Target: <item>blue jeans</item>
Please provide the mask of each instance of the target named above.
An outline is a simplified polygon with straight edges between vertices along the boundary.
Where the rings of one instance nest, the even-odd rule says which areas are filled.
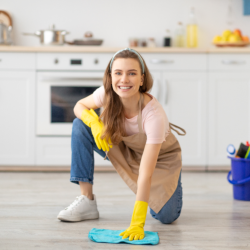
[[[106,154],[103,150],[99,150],[94,140],[91,130],[91,128],[86,125],[79,119],[75,118],[73,122],[71,141],[72,158],[71,169],[71,174],[70,181],[73,183],[79,184],[79,181],[83,182],[87,182],[93,184],[94,178],[94,150],[104,158]],[[182,197],[181,174],[180,176],[178,185],[176,190],[169,200],[157,214],[150,208],[150,213],[152,216],[154,218],[165,224],[169,224],[176,220],[180,216],[182,205]],[[105,159],[109,160],[108,157]]]

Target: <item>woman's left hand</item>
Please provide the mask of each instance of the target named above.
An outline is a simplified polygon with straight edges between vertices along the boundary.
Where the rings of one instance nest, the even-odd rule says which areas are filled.
[[[119,236],[123,236],[122,239],[129,237],[129,241],[136,240],[142,240],[144,237],[144,228],[147,212],[148,203],[143,201],[136,201],[134,207],[134,209],[131,221],[130,227],[128,228],[123,232],[119,234]]]

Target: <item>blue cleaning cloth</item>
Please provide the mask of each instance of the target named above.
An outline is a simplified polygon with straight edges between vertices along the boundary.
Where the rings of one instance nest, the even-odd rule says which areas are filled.
[[[88,236],[92,241],[102,243],[110,243],[114,244],[121,243],[126,243],[140,245],[144,244],[148,244],[155,245],[159,243],[159,237],[157,232],[145,231],[144,232],[145,234],[144,239],[140,240],[137,240],[129,241],[129,238],[123,239],[121,238],[124,236],[119,236],[119,234],[126,230],[114,230],[102,229],[92,228],[89,233]]]

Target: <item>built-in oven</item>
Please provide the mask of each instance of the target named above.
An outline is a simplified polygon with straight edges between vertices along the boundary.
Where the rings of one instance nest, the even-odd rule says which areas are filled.
[[[36,166],[51,166],[70,167],[72,158],[71,153],[71,145],[72,123],[75,118],[73,109],[77,101],[86,97],[93,93],[97,88],[103,85],[103,78],[105,70],[114,53],[106,53],[91,52],[87,49],[83,48],[85,52],[80,53],[64,52],[41,52],[37,53],[36,91],[36,144],[35,148],[36,154]],[[94,151],[94,165],[100,167],[112,167],[112,164]],[[61,51],[68,48],[57,48]],[[96,110],[99,115],[102,110]],[[74,48],[69,49],[74,51]]]
[[[103,84],[102,79],[103,79],[104,71],[75,72],[65,71],[44,71],[42,72],[37,72],[36,97],[36,134],[39,136],[70,136],[72,132],[72,123],[75,117],[73,109],[77,101],[90,95],[99,87]],[[96,113],[100,114],[101,110],[99,108]]]

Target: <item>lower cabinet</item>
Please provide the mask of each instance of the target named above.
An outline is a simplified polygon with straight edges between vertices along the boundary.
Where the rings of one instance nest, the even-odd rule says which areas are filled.
[[[241,142],[245,143],[250,137],[250,76],[249,69],[250,61],[248,55],[224,54],[206,55],[183,55],[171,54],[167,56],[162,54],[145,54],[145,58],[152,74],[155,83],[150,93],[162,104],[170,122],[186,130],[187,135],[181,136],[173,131],[181,145],[182,153],[183,167],[192,167],[202,169],[221,169],[230,165],[230,161],[227,157],[226,150],[228,144],[233,144],[237,149]],[[23,55],[12,55],[2,54],[2,67],[0,64],[0,112],[1,116],[0,131],[0,166],[71,166],[71,137],[37,137],[35,131],[35,99],[36,77],[35,54]],[[95,166],[113,166],[110,162],[94,152]],[[30,63],[21,67],[20,63],[12,65],[12,58],[20,58],[20,62],[30,59]]]
[[[206,145],[207,137],[207,109],[206,111],[207,103],[207,89],[206,72],[162,72],[153,71],[152,75],[154,79],[154,85],[151,94],[156,97],[164,108],[170,123],[172,123],[186,130],[186,136],[180,136],[174,131],[172,131],[180,143],[182,150],[182,155],[183,167],[188,166],[201,168],[205,168],[207,161],[206,157],[207,153],[207,143]]]
[[[63,167],[63,166],[67,167],[71,166],[71,137],[37,137],[36,140],[36,160],[35,164],[38,166],[58,166]],[[107,160],[103,160],[105,159],[94,151],[94,158],[95,166],[100,167],[104,166],[102,167],[112,166],[112,164]]]
[[[1,116],[0,129],[0,166],[4,166],[9,165],[13,166],[22,165],[35,165],[35,118],[35,71],[11,71],[5,70],[0,72],[0,112]]]
[[[250,139],[250,73],[245,71],[241,72],[209,72],[209,88],[208,95],[209,93],[208,108],[208,131],[209,137],[207,138],[208,144],[208,166],[210,169],[215,168],[223,168],[221,167],[230,165],[230,159],[227,158],[226,149],[229,144],[233,144],[237,150],[241,142],[244,143]]]
[[[205,168],[207,161],[206,157],[207,153],[207,143],[206,145],[207,137],[207,109],[206,111],[207,103],[207,91],[206,72],[163,72],[162,93],[162,104],[168,116],[170,122],[184,129],[186,132],[186,136],[181,136],[174,132],[173,132],[177,138],[182,148],[182,156],[183,166],[200,167]],[[180,133],[184,133],[181,130]]]

